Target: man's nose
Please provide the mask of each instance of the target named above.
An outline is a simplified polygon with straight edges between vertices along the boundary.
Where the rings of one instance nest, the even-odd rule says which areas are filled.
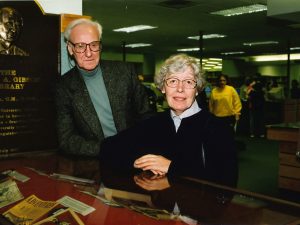
[[[89,45],[87,45],[86,48],[85,55],[87,56],[91,56],[92,54],[92,52]]]

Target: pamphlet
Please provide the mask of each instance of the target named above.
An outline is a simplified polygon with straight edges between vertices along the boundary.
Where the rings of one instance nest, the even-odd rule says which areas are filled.
[[[84,178],[76,177],[68,175],[56,173],[51,174],[50,176],[60,180],[64,180],[72,182],[76,182],[86,184],[93,184],[96,182],[93,180]]]
[[[5,212],[3,214],[6,218],[16,225],[31,225],[40,218],[52,209],[58,204],[56,201],[45,201],[40,199],[34,195],[31,195],[16,205]]]
[[[78,216],[72,209],[69,208],[59,211],[53,215],[42,220],[32,225],[53,225],[61,224],[80,225],[84,225],[84,224],[80,218]]]
[[[10,179],[0,183],[0,208],[1,208],[15,202],[20,200],[24,198],[17,185],[16,182]]]
[[[9,176],[14,179],[19,181],[24,182],[28,181],[30,178],[23,174],[15,170],[8,170],[1,173]]]
[[[96,209],[84,203],[73,198],[68,196],[65,196],[58,200],[58,201],[60,204],[66,207],[68,207],[75,211],[76,212],[84,216],[85,216],[94,211]]]

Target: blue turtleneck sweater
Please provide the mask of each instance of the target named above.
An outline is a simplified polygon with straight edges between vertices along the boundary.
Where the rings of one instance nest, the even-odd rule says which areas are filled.
[[[103,132],[105,137],[111,136],[116,134],[117,132],[112,114],[112,112],[109,100],[104,82],[101,69],[99,65],[92,71],[86,71],[79,68],[79,70],[84,80],[94,107],[98,116],[100,122],[102,127]]]

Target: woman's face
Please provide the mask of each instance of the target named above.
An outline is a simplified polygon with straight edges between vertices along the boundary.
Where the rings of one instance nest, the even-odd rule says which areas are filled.
[[[194,101],[197,94],[196,81],[193,70],[191,67],[187,67],[187,68],[184,72],[180,72],[172,74],[166,77],[166,79],[164,85],[162,89],[162,93],[165,93],[166,97],[166,99],[170,108],[178,115],[182,114],[183,112],[189,108],[190,108]]]
[[[219,87],[223,88],[223,86],[224,88],[227,83],[226,77],[222,76],[221,75],[218,81]]]

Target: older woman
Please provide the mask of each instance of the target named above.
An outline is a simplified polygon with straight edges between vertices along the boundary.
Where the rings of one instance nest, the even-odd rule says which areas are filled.
[[[138,125],[105,140],[102,145],[100,155],[100,166],[121,169],[135,168],[145,171],[149,170],[158,175],[166,175],[164,174],[191,176],[230,185],[235,185],[237,176],[237,163],[232,134],[229,127],[225,127],[223,123],[219,123],[213,115],[205,110],[201,110],[195,98],[205,82],[203,75],[195,58],[183,54],[172,56],[165,61],[159,72],[155,77],[155,82],[157,86],[165,96],[170,110],[161,113],[156,116],[144,121]]]

